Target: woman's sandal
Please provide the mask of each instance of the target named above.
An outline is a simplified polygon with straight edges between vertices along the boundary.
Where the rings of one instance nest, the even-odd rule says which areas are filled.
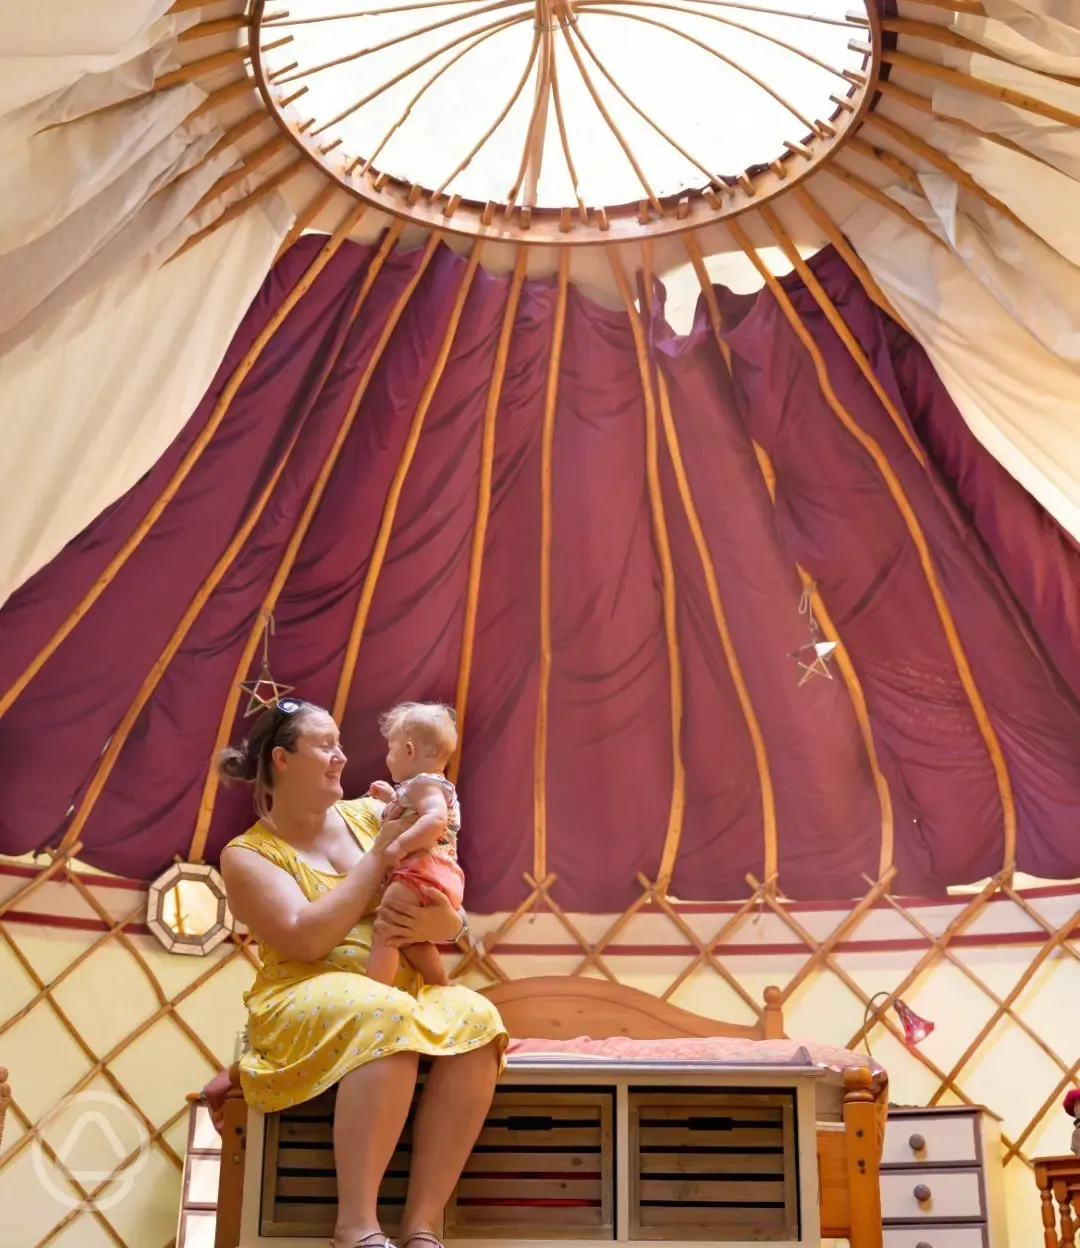
[[[381,1232],[372,1232],[347,1242],[335,1237],[330,1243],[332,1248],[394,1248],[387,1236]]]
[[[445,1248],[441,1241],[433,1232],[420,1230],[413,1233],[401,1239],[397,1248],[408,1248],[409,1245],[417,1241],[430,1245],[434,1248]]]

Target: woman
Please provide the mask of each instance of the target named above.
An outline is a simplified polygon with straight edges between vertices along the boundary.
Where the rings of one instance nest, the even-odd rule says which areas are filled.
[[[262,965],[246,998],[250,1050],[241,1058],[239,1074],[247,1102],[267,1113],[289,1108],[337,1084],[334,1138],[339,1203],[334,1248],[387,1248],[375,1211],[379,1185],[396,1146],[414,1091],[420,1054],[434,1058],[414,1120],[410,1182],[398,1240],[400,1248],[439,1243],[435,1231],[491,1104],[508,1037],[496,1012],[486,999],[463,987],[428,987],[406,966],[392,988],[365,978],[364,969],[372,944],[374,910],[387,873],[398,860],[393,841],[401,826],[379,826],[378,807],[370,798],[345,803],[340,778],[345,762],[335,721],[325,710],[297,699],[282,699],[261,715],[243,748],[226,750],[217,764],[224,778],[252,783],[260,823],[225,847],[220,861],[230,909],[258,940]],[[393,944],[453,940],[466,930],[465,917],[434,891],[427,904],[376,919]]]

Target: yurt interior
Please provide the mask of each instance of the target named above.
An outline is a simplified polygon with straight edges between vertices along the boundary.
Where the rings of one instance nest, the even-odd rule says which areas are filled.
[[[48,0],[10,5],[0,43],[0,1247],[50,1248],[598,1248],[613,1241],[795,1248],[1076,1248],[1080,1194],[1080,0]]]

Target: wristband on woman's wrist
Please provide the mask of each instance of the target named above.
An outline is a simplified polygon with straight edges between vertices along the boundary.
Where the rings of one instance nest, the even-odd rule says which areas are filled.
[[[453,939],[453,944],[458,944],[464,938],[468,936],[469,930],[469,924],[467,915],[463,908],[459,912],[462,924],[460,929]]]

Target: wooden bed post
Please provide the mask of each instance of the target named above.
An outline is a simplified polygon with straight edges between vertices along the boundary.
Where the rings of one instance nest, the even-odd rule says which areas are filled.
[[[8,1070],[0,1066],[0,1140],[2,1140],[4,1123],[7,1110],[11,1100],[11,1094],[10,1087],[7,1082],[8,1074]]]
[[[238,1248],[240,1239],[245,1167],[248,1109],[241,1090],[233,1087],[225,1100],[217,1211],[214,1248]]]
[[[850,1248],[882,1248],[883,1240],[879,1166],[881,1150],[877,1111],[871,1089],[872,1075],[868,1067],[855,1067],[844,1070],[845,1095],[843,1113],[846,1140],[847,1168],[850,1204]]]
[[[780,989],[774,985],[765,988],[763,993],[764,1005],[762,1016],[763,1038],[767,1040],[786,1039],[783,1027],[783,997]]]

